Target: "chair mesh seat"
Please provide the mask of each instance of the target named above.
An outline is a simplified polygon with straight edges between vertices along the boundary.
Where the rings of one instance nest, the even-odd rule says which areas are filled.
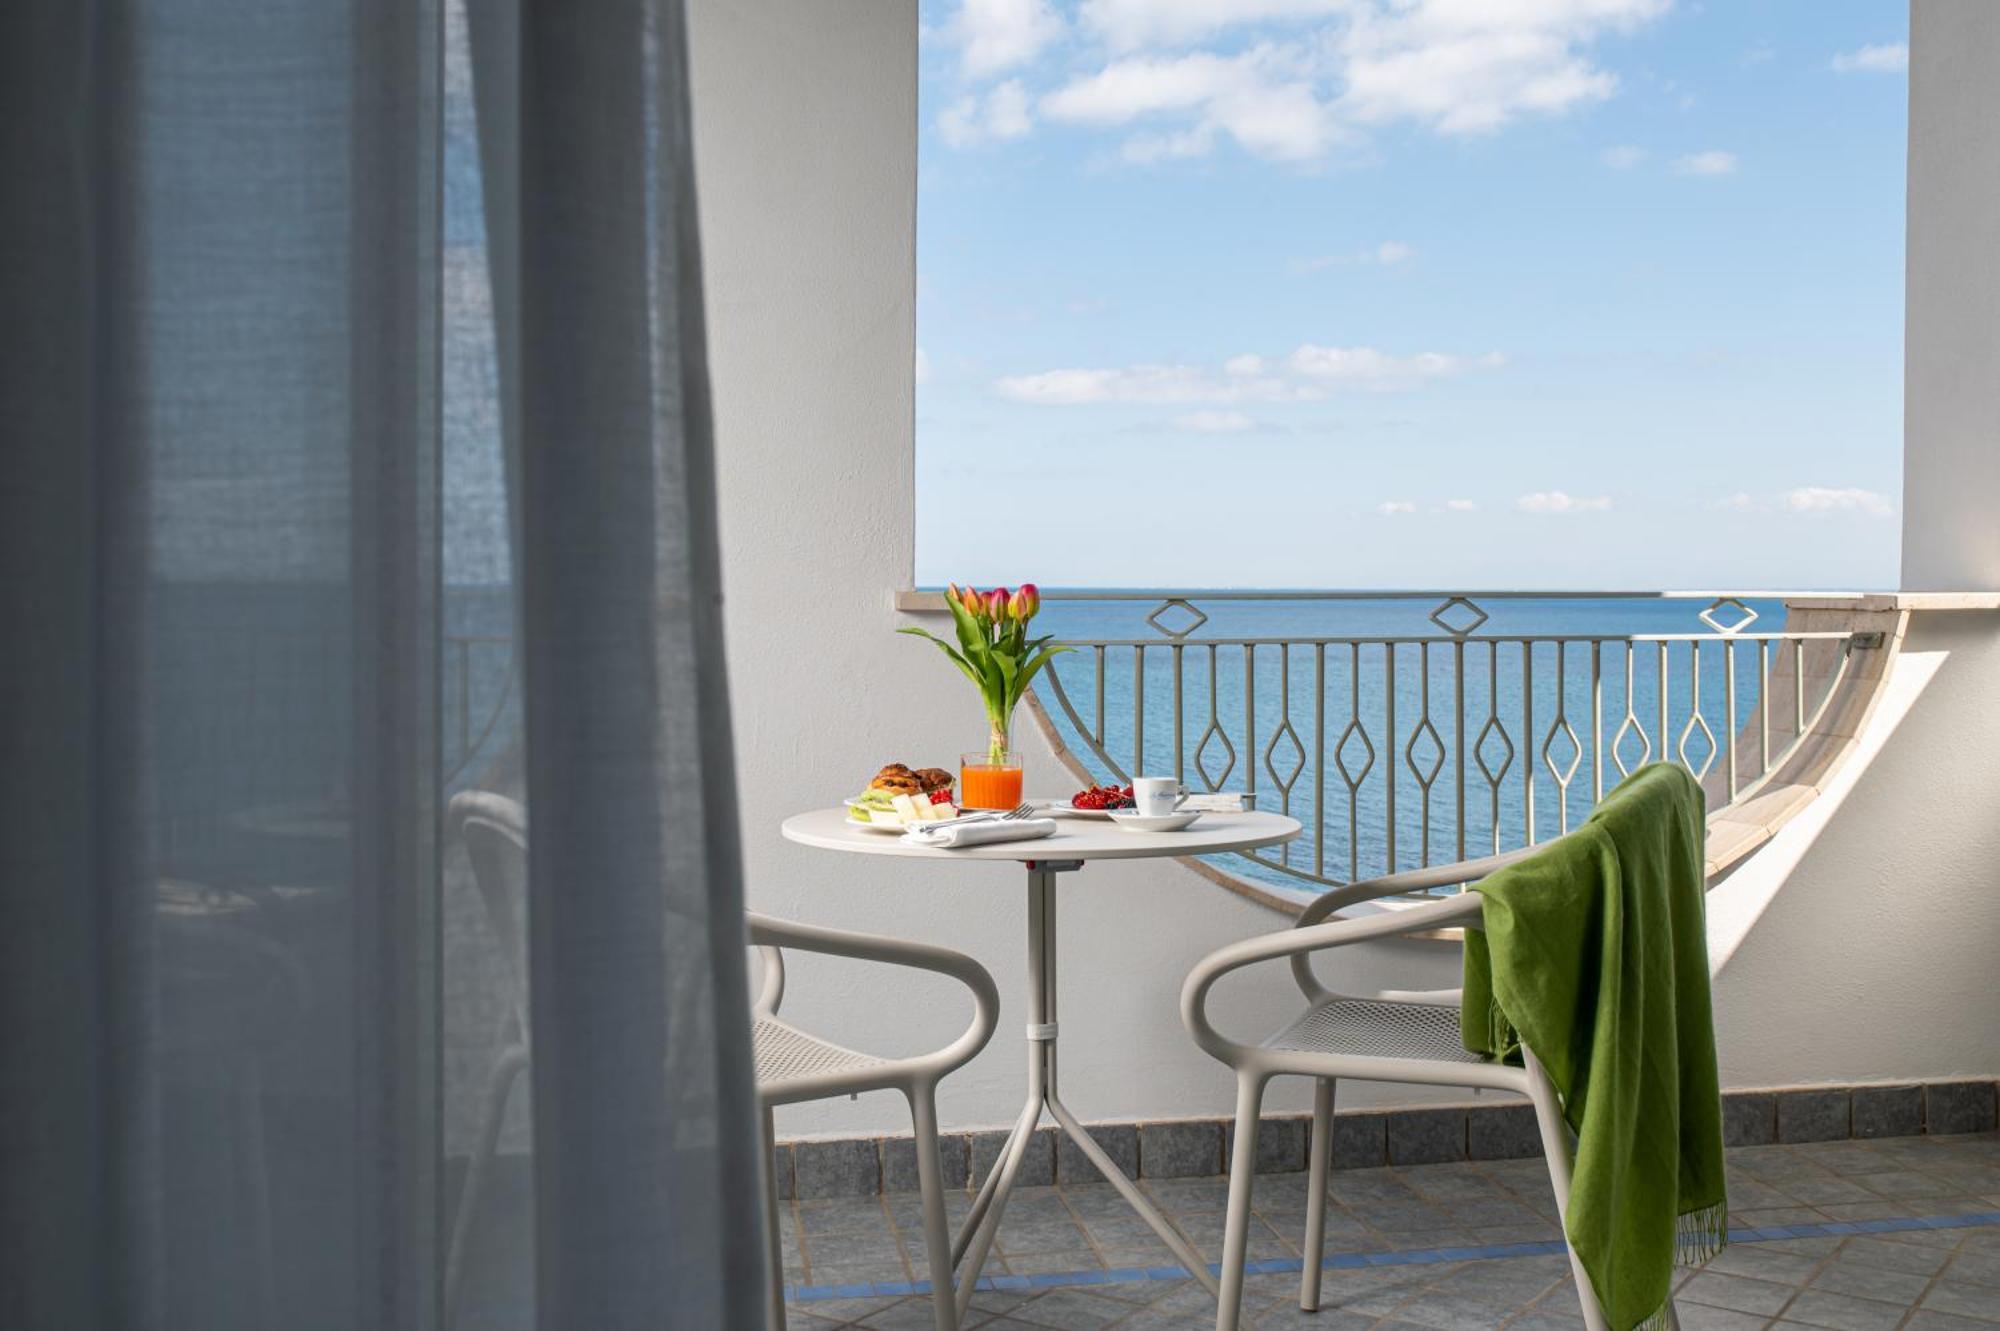
[[[757,1017],[753,1029],[757,1083],[761,1086],[842,1072],[856,1072],[884,1065],[888,1060],[846,1049],[808,1034],[784,1022],[768,1017]]]
[[[1315,1006],[1292,1024],[1263,1042],[1266,1049],[1385,1058],[1405,1058],[1477,1063],[1478,1057],[1464,1048],[1460,1037],[1460,1007],[1386,1001],[1338,999]]]

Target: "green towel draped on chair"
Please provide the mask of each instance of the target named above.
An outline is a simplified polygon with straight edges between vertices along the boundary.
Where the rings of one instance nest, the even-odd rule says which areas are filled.
[[[1721,1113],[1705,935],[1704,802],[1700,786],[1685,770],[1662,762],[1637,771],[1607,796],[1582,827],[1472,886],[1483,895],[1484,932],[1467,931],[1464,963],[1463,1040],[1468,1049],[1493,1058],[1519,1059],[1522,1045],[1533,1052],[1562,1098],[1566,1118],[1579,1139],[1566,1232],[1615,1331],[1664,1326],[1673,1264],[1712,1256],[1725,1243],[1727,1214]]]

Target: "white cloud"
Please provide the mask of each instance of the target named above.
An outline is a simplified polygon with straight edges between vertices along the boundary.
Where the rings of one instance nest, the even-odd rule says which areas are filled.
[[[931,377],[931,364],[926,352],[919,346],[915,351],[914,366],[914,382],[919,385],[926,383]]]
[[[1391,500],[1385,501],[1377,505],[1377,512],[1385,516],[1390,516],[1412,514],[1418,510],[1416,504],[1409,501]]]
[[[983,96],[970,92],[957,99],[938,116],[937,128],[945,143],[954,148],[969,148],[983,143],[1016,139],[1027,135],[1032,128],[1027,91],[1018,80],[1009,80],[996,86]]]
[[[1190,43],[1213,35],[1233,24],[1278,20],[1303,21],[1340,14],[1352,8],[1353,0],[1084,0],[1079,10],[1079,25],[1098,34],[1115,50],[1132,50],[1150,46],[1172,46]]]
[[[1327,347],[1307,343],[1279,360],[1248,353],[1225,360],[1219,374],[1203,365],[1145,364],[1116,368],[1060,369],[999,379],[995,388],[1011,400],[1042,405],[1071,405],[1120,402],[1171,405],[1229,405],[1250,402],[1316,401],[1340,390],[1393,391],[1506,363],[1498,353],[1469,358],[1428,352],[1402,357],[1366,347],[1348,348]]]
[[[996,386],[1002,395],[1019,402],[1049,405],[1126,402],[1175,405],[1297,398],[1298,394],[1278,380],[1265,378],[1222,381],[1199,367],[1176,365],[1140,365],[1114,369],[1061,369],[999,379]]]
[[[1601,155],[1601,159],[1605,165],[1617,170],[1627,170],[1637,167],[1646,160],[1647,155],[1644,149],[1630,145],[1619,145],[1606,150]]]
[[[1205,155],[1224,134],[1255,156],[1300,163],[1324,157],[1344,135],[1314,84],[1304,53],[1263,44],[1231,57],[1202,52],[1173,56],[1124,57],[1045,96],[1041,104],[1042,115],[1054,121],[1101,127],[1120,126],[1165,115],[1193,121],[1179,130],[1143,134],[1127,142],[1122,151],[1127,160],[1142,162]]]
[[[1370,249],[1294,260],[1290,266],[1293,273],[1306,274],[1340,266],[1361,265],[1376,265],[1391,267],[1405,263],[1416,257],[1417,249],[1402,241],[1386,241]]]
[[[960,50],[961,67],[968,77],[983,78],[1028,62],[1065,32],[1063,20],[1047,0],[964,0],[944,31],[945,39]]]
[[[1893,513],[1893,506],[1886,496],[1865,489],[1853,487],[1840,488],[1816,486],[1808,486],[1788,490],[1779,496],[1780,505],[1788,511],[1796,513],[1830,513],[1853,512],[1872,517],[1887,517]]]
[[[1865,45],[1852,52],[1836,54],[1830,62],[1830,68],[1837,73],[1902,73],[1907,71],[1909,52],[1906,43]]]
[[[1739,160],[1734,153],[1720,150],[1709,150],[1682,156],[1675,161],[1673,168],[1676,174],[1701,177],[1719,177],[1733,174],[1738,170]]]
[[[1340,348],[1303,344],[1287,357],[1285,365],[1293,374],[1312,380],[1332,380],[1376,386],[1405,384],[1410,382],[1459,374],[1472,367],[1496,368],[1505,362],[1497,352],[1471,359],[1426,352],[1407,357],[1395,357],[1370,348]]]
[[[1226,434],[1251,432],[1260,428],[1260,422],[1242,412],[1211,410],[1195,412],[1175,418],[1171,423],[1174,428],[1182,432],[1208,434]]]
[[[1475,511],[1477,506],[1474,501],[1467,499],[1447,499],[1444,506],[1447,511],[1456,512],[1468,512]]]
[[[1523,512],[1542,514],[1562,514],[1609,510],[1613,506],[1609,496],[1576,497],[1559,490],[1525,494],[1516,500],[1516,508]]]
[[[1047,94],[1040,107],[1045,118],[1069,124],[1137,130],[1120,148],[1126,161],[1151,162],[1205,155],[1227,140],[1265,159],[1311,165],[1362,139],[1362,130],[1409,122],[1446,135],[1489,133],[1527,116],[1555,116],[1606,99],[1617,89],[1616,77],[1593,62],[1588,47],[1602,37],[1635,29],[1665,13],[1672,0],[1084,0],[1078,26],[1102,38],[1112,54],[1108,62]],[[1264,25],[1254,43],[1232,51],[1187,48],[1244,23]]]
[[[1445,134],[1488,133],[1523,115],[1556,115],[1609,97],[1616,89],[1616,77],[1592,64],[1582,48],[1604,35],[1633,30],[1666,12],[1672,0],[1398,0],[1372,1],[1358,9],[1338,45],[1345,62],[1342,108],[1358,122],[1371,124],[1410,119]]]

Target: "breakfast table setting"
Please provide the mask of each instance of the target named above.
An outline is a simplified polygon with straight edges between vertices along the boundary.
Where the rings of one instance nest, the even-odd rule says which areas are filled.
[[[782,822],[782,836],[795,843],[833,852],[893,857],[941,864],[956,861],[1011,863],[1022,867],[1026,889],[1027,1083],[1024,1106],[952,1245],[960,1316],[970,1303],[1034,1133],[1046,1112],[1194,1277],[1214,1294],[1219,1282],[1198,1252],[1107,1153],[1060,1098],[1058,1086],[1058,882],[1096,860],[1132,860],[1245,852],[1288,842],[1301,835],[1301,823],[1282,813],[1257,809],[1240,793],[1190,793],[1175,776],[1135,776],[1125,784],[1091,785],[1065,798],[1030,798],[1024,793],[1024,765],[1010,738],[1014,711],[1035,675],[1066,648],[1049,637],[1029,636],[1040,597],[1032,583],[982,592],[952,585],[944,598],[954,621],[955,642],[915,627],[898,630],[933,642],[979,690],[988,723],[988,744],[962,755],[958,771],[890,762],[842,805],[795,814]]]

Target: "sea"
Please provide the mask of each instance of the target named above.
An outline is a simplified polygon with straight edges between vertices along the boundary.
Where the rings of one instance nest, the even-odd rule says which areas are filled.
[[[1795,718],[1777,716],[1768,742],[1760,708],[1769,671],[1785,683],[1793,663],[1788,646],[1761,640],[1786,626],[1784,602],[1752,597],[1711,612],[1734,636],[1726,638],[1699,617],[1713,598],[1507,597],[1446,606],[1446,594],[1328,599],[1314,594],[1256,593],[1257,600],[1150,591],[1122,600],[1048,600],[1036,627],[1077,648],[1055,659],[1040,691],[1063,742],[1097,780],[1174,775],[1195,791],[1234,791],[1303,821],[1306,834],[1285,849],[1219,861],[1280,896],[1307,898],[1329,885],[1543,842],[1575,826],[1626,771],[1664,757],[1710,775],[1711,799],[1726,799],[1730,744],[1740,745],[1739,772],[1782,750]]]

